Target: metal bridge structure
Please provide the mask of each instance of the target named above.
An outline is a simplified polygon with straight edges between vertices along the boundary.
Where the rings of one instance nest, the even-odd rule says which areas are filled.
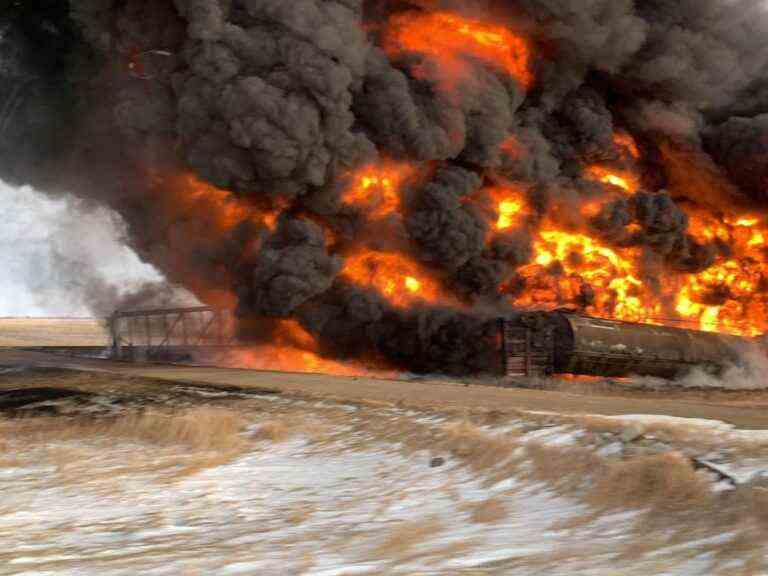
[[[201,306],[188,308],[175,308],[117,311],[108,319],[112,344],[112,356],[117,359],[128,360],[156,360],[169,361],[185,359],[194,351],[209,349],[214,351],[238,346],[234,310]]]

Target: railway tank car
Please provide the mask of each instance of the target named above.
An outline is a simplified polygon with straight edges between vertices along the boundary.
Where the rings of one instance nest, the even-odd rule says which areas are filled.
[[[684,375],[695,367],[716,374],[728,366],[739,362],[740,353],[755,343],[751,340],[735,336],[664,326],[642,324],[596,318],[565,311],[521,314],[514,318],[505,318],[500,320],[503,373],[509,376],[524,376],[564,374],[616,377],[635,375],[673,379]]]

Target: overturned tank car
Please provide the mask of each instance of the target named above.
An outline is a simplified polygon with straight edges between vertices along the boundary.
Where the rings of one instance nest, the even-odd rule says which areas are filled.
[[[726,367],[738,363],[741,353],[754,342],[748,339],[736,336],[665,326],[642,324],[596,318],[565,311],[520,314],[519,316],[500,319],[499,324],[503,373],[508,376],[540,376],[554,374],[566,374],[617,377],[635,375],[674,379],[684,375],[695,367],[716,375]]]

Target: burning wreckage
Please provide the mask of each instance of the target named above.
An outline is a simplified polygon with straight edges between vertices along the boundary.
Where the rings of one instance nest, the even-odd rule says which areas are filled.
[[[758,347],[760,343],[742,337],[666,326],[642,324],[588,317],[568,311],[559,311],[551,313],[533,313],[499,320],[502,374],[506,376],[542,376],[554,374],[584,375],[606,377],[649,376],[667,379],[673,379],[687,375],[692,369],[699,369],[711,374],[720,374],[725,368],[742,363],[741,355],[751,347]]]
[[[323,359],[415,372],[478,373],[498,364],[500,329],[508,371],[676,375],[684,365],[720,366],[733,358],[733,344],[768,331],[768,18],[763,3],[745,0],[582,0],[565,4],[541,0],[107,0],[56,2],[18,2],[0,11],[0,178],[107,207],[120,215],[128,244],[147,262],[209,306],[237,308],[240,339],[278,350],[288,370]],[[79,268],[77,281],[100,309],[106,294]],[[698,332],[660,326],[659,318],[692,323]]]
[[[743,365],[744,356],[754,352],[766,355],[765,340],[658,325],[641,324],[589,317],[568,309],[551,312],[519,313],[499,318],[497,338],[486,343],[494,352],[491,365],[479,368],[478,372],[498,375],[504,378],[539,377],[560,374],[609,377],[648,376],[666,379],[682,377],[697,369],[711,375],[718,375],[728,368]],[[111,358],[130,361],[209,362],[230,355],[233,350],[251,350],[251,344],[238,342],[231,311],[205,307],[117,311],[108,320],[112,341]],[[297,347],[304,340],[303,368],[313,371],[328,371],[351,375],[356,373],[353,367],[323,363],[309,351],[313,349],[311,337],[297,323],[285,322],[279,328],[272,326],[266,331],[274,337],[276,332],[281,334],[276,347],[258,350],[255,354],[273,360],[285,354],[285,350]],[[285,363],[296,365],[294,356]]]

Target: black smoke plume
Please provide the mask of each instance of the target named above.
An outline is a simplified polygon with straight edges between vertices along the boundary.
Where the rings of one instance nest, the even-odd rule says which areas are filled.
[[[620,168],[639,163],[643,190],[630,199],[607,203],[588,225],[605,242],[642,249],[648,273],[704,271],[720,249],[691,238],[678,184],[689,170],[701,170],[699,202],[768,204],[768,16],[758,0],[580,0],[572,2],[545,0],[115,0],[19,1],[0,7],[0,178],[105,206],[123,216],[129,245],[144,259],[205,302],[236,306],[245,327],[263,318],[295,318],[316,337],[325,355],[360,358],[414,371],[474,372],[492,366],[493,317],[508,310],[504,295],[526,289],[515,270],[531,261],[532,238],[526,229],[495,233],[476,198],[486,186],[507,181],[524,183],[532,224],[553,213],[568,221],[582,203],[607,192],[603,184],[583,178],[585,166],[597,162]],[[440,305],[395,306],[373,288],[355,285],[342,273],[344,256],[380,225],[342,202],[347,175],[363,166],[383,159],[418,164],[421,175],[402,190],[402,218],[386,226],[376,245],[419,261],[451,296]],[[456,94],[446,94],[422,53],[384,51],[389,17],[410,11],[414,17],[437,9],[506,25],[529,40],[534,84],[530,89],[490,62],[468,56],[461,63],[472,72]],[[641,160],[632,159],[612,141],[616,131],[631,133],[644,153]],[[217,214],[222,202],[234,205],[225,224]],[[589,286],[583,287],[583,305],[594,299]],[[277,213],[274,227],[260,217]],[[504,151],[506,142],[515,142],[515,154]]]

